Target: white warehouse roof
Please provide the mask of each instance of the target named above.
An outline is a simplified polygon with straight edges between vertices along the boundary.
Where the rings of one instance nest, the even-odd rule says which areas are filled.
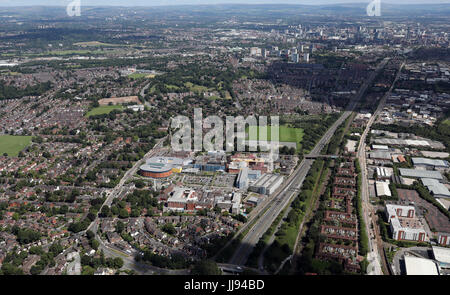
[[[432,246],[434,258],[441,263],[443,263],[450,264],[450,249],[448,248],[440,247],[436,246]]]
[[[413,257],[409,256],[405,256],[404,261],[405,259],[406,274],[409,275],[439,275],[438,269],[436,264],[431,260],[423,258]]]
[[[387,182],[383,182],[377,181],[376,184],[376,192],[378,197],[382,196],[386,196],[391,197],[392,195],[389,187],[389,183]]]

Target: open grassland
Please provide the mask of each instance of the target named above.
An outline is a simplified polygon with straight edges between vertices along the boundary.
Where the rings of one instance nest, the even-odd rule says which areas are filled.
[[[19,152],[26,148],[31,142],[32,137],[30,136],[19,136],[5,135],[1,135],[0,138],[0,156],[7,152],[8,156],[16,156],[20,153]]]
[[[149,78],[153,78],[157,75],[154,74],[142,73],[134,73],[127,76],[130,77],[128,78],[135,79]]]
[[[303,138],[304,132],[304,130],[300,128],[295,128],[289,127],[285,125],[281,125],[283,126],[279,126],[279,141],[282,142],[293,142],[297,143],[297,149]],[[249,135],[248,138],[250,140],[256,140],[260,138],[259,134],[267,132],[267,140],[271,142],[271,130],[270,126],[264,127],[260,126],[257,130],[257,134],[256,139],[254,135]],[[249,134],[249,128],[247,125],[246,130],[246,134]]]
[[[97,41],[91,41],[89,42],[81,42],[75,43],[72,45],[86,47],[90,46],[93,47],[108,46],[112,47],[117,46],[124,46],[119,44],[114,44],[104,43]]]
[[[88,112],[85,116],[88,117],[96,115],[108,114],[112,111],[116,109],[119,110],[123,110],[123,106],[119,105],[108,105],[104,106],[101,106],[94,108]]]

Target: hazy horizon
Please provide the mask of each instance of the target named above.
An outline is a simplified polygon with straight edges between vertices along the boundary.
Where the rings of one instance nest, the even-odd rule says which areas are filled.
[[[368,3],[372,0],[288,0],[283,0],[279,1],[269,0],[130,0],[126,1],[120,0],[81,0],[81,5],[88,6],[149,6],[182,5],[205,5],[234,4],[282,4],[315,5],[349,4],[354,3]],[[0,6],[65,6],[74,0],[0,0]],[[433,0],[429,1],[423,0],[382,0],[382,3],[391,4],[450,4],[450,0]]]

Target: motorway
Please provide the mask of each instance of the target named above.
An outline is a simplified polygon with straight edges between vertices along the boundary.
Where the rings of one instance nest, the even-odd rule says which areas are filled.
[[[390,96],[399,77],[404,64],[404,62],[400,67],[400,68],[392,85],[388,92],[384,95],[372,117],[370,118],[366,127],[361,137],[358,148],[358,158],[361,170],[362,188],[361,186],[362,192],[361,196],[362,198],[362,205],[364,218],[369,239],[369,252],[367,256],[369,263],[367,270],[368,275],[382,275],[381,260],[380,251],[383,249],[377,249],[383,245],[377,229],[377,224],[374,219],[376,215],[373,207],[370,202],[369,196],[368,179],[368,173],[366,163],[366,138],[369,131],[376,118],[383,109],[386,103],[387,98]],[[368,225],[372,224],[372,226]]]
[[[284,208],[290,204],[293,198],[301,187],[304,180],[314,161],[311,159],[304,159],[297,168],[292,175],[286,182],[283,189],[279,193],[275,193],[271,202],[266,206],[270,206],[259,219],[255,223],[241,241],[239,246],[230,260],[229,264],[238,265],[245,265],[249,256],[261,237],[268,229]],[[310,155],[319,155],[322,150],[328,143],[338,128],[350,115],[368,88],[372,83],[378,74],[384,67],[390,59],[386,58],[380,64],[376,70],[362,86],[357,94],[347,107],[347,109],[339,119],[330,127],[311,152]]]

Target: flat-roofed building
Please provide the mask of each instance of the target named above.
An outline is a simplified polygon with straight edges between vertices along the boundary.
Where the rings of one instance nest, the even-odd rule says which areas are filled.
[[[450,269],[450,248],[441,247],[437,246],[432,246],[433,254],[434,258],[438,263],[440,268]]]
[[[396,240],[409,240],[422,242],[424,241],[428,241],[429,239],[422,223],[415,215],[415,206],[410,206],[391,204],[386,204],[386,213],[388,221],[390,224],[392,234],[392,238]]]
[[[369,153],[369,157],[372,159],[385,160],[392,160],[392,156],[390,152],[386,151],[374,151]]]
[[[411,159],[415,167],[420,168],[428,169],[432,169],[445,170],[449,168],[449,164],[447,161],[439,159],[418,158],[417,158],[415,157]]]
[[[282,183],[284,179],[284,177],[282,176],[270,174],[265,174],[259,178],[256,182],[251,185],[250,184],[249,190],[262,194],[267,195],[271,195]]]
[[[221,196],[216,198],[215,202],[215,206],[216,206],[223,210],[231,210],[232,215],[233,214],[239,214],[242,196],[241,193],[235,192],[233,192],[233,193]]]
[[[393,174],[393,170],[392,168],[382,167],[376,167],[375,170],[377,177],[377,178],[386,179],[390,179]]]
[[[378,145],[374,144],[373,146],[372,144],[372,150],[381,150],[388,151],[389,149],[390,148],[386,145]]]
[[[195,205],[198,200],[197,194],[194,190],[186,188],[180,187],[175,187],[171,193],[167,200],[167,209],[170,211],[177,211],[181,212],[188,211],[195,211]]]
[[[443,180],[443,178],[442,174],[438,171],[432,171],[415,169],[399,168],[400,175],[404,177],[421,178],[430,178],[439,180]]]
[[[377,181],[375,184],[376,191],[377,197],[391,197],[392,195],[391,191],[389,187],[389,182],[385,181]]]
[[[445,152],[426,151],[425,151],[421,151],[421,153],[424,157],[435,158],[442,158],[444,159],[449,157],[450,155],[449,153]]]
[[[435,179],[426,178],[422,178],[421,180],[423,184],[427,187],[431,194],[436,198],[450,198],[450,192],[448,188],[437,180]]]
[[[439,270],[437,265],[432,260],[423,258],[409,256],[405,256],[404,260],[405,264],[406,274],[409,275],[439,275]]]

